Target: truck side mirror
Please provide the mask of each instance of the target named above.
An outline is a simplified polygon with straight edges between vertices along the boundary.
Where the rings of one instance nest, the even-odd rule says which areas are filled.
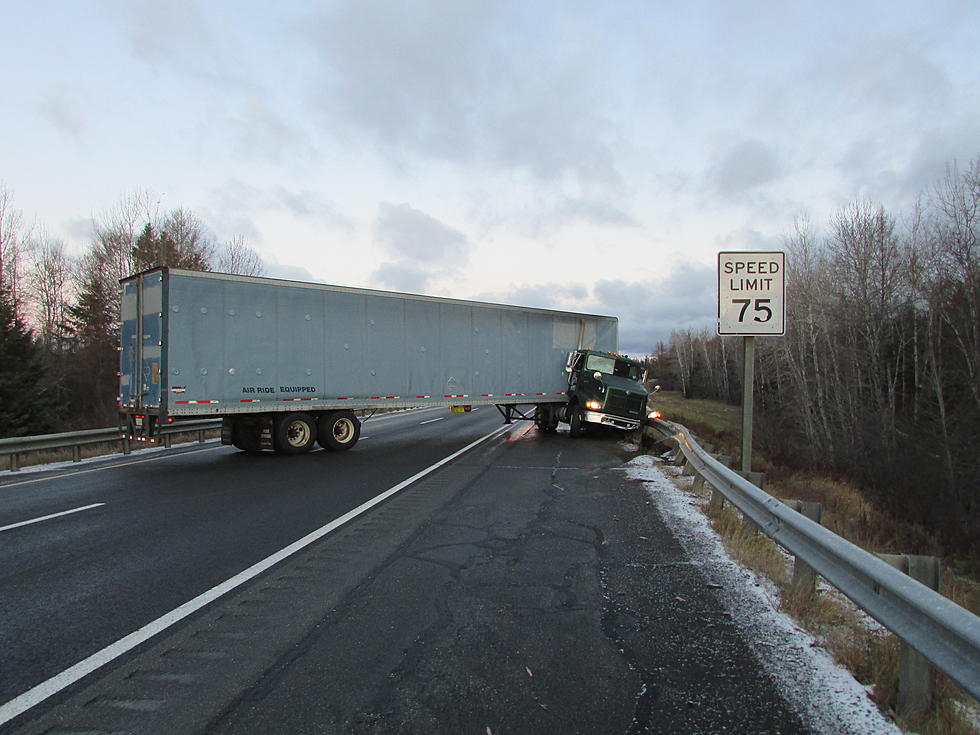
[[[654,386],[654,390],[653,392],[655,393],[661,390],[661,386],[660,385],[656,385]]]
[[[595,379],[601,381],[602,379],[602,373],[598,371],[596,371],[593,376]]]

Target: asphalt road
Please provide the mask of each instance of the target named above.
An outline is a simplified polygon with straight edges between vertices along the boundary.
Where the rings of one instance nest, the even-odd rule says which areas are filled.
[[[417,733],[608,733],[807,732],[798,714],[784,702],[698,566],[692,566],[640,487],[618,471],[625,457],[615,437],[548,436],[521,422],[484,441],[367,513],[298,552],[10,722],[0,732]],[[499,427],[498,412],[486,409],[470,415],[431,410],[366,423],[363,443],[347,454],[319,452],[298,457],[253,456],[222,448],[166,453],[143,461],[131,457],[54,475],[7,477],[0,485],[0,526],[100,502],[106,505],[0,532],[0,598],[2,604],[0,704],[35,686]]]
[[[268,453],[253,455],[216,445],[143,457],[137,454],[55,473],[6,475],[0,481],[0,527],[103,502],[99,507],[0,532],[0,652],[0,702],[4,702],[228,578],[500,425],[499,413],[486,408],[472,414],[456,414],[436,409],[374,417],[364,424],[361,443],[349,452],[316,451],[299,457],[281,457]]]

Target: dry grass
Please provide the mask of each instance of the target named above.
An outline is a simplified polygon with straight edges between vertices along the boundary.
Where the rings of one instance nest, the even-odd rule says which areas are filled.
[[[661,391],[652,395],[649,401],[650,408],[661,411],[663,418],[683,424],[692,431],[710,441],[717,441],[738,431],[741,419],[740,407],[719,402],[699,399],[686,399],[677,391]]]
[[[706,506],[706,512],[730,555],[742,564],[772,581],[780,592],[779,608],[791,616],[829,651],[837,663],[850,670],[857,680],[867,685],[874,685],[874,699],[882,710],[891,714],[903,729],[923,735],[978,735],[980,731],[965,713],[964,704],[976,708],[977,703],[945,676],[937,673],[935,680],[936,705],[932,712],[920,716],[900,717],[895,715],[898,700],[900,641],[872,621],[835,590],[822,588],[812,593],[796,590],[791,586],[792,564],[774,542],[745,524],[740,513],[729,504],[721,508]],[[977,593],[974,585],[970,592]]]
[[[707,512],[733,559],[773,581],[780,593],[780,605],[831,652],[837,662],[850,670],[861,683],[874,684],[874,698],[883,711],[894,713],[897,702],[900,641],[872,621],[835,590],[821,589],[813,594],[798,593],[791,588],[792,567],[785,554],[766,537],[745,526],[740,513],[729,505],[720,509],[708,506]],[[822,525],[866,550],[882,553],[906,553],[939,555],[942,546],[932,533],[920,526],[904,523],[876,510],[853,485],[812,474],[788,472],[759,457],[754,457],[753,467],[766,472],[766,490],[776,497],[820,502],[823,506]],[[740,413],[737,407],[699,400],[686,400],[670,392],[656,394],[650,403],[668,419],[683,424],[724,453],[736,454]],[[933,711],[923,716],[899,719],[902,728],[924,735],[980,735],[980,730],[965,711],[970,706],[976,714],[978,703],[941,673],[936,678],[936,704]],[[976,614],[980,614],[980,585],[973,574],[958,574],[952,565],[943,563],[940,589],[945,596]]]

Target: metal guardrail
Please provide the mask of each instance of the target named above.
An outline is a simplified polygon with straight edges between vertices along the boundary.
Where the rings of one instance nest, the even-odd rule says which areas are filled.
[[[9,456],[9,471],[20,471],[20,455],[29,452],[60,449],[72,449],[72,461],[81,461],[81,447],[85,445],[118,442],[121,453],[129,454],[133,446],[146,446],[145,444],[131,441],[120,436],[119,427],[106,428],[32,436],[0,439],[0,456]],[[172,435],[193,432],[198,432],[198,440],[204,442],[204,431],[220,428],[222,419],[207,419],[205,420],[187,421],[161,425],[158,430],[163,439],[161,446],[170,447]]]
[[[881,560],[786,506],[713,458],[695,442],[685,427],[658,419],[654,426],[666,437],[674,440],[694,470],[773,540],[810,566],[857,605],[960,685],[975,698],[980,698],[980,618]]]

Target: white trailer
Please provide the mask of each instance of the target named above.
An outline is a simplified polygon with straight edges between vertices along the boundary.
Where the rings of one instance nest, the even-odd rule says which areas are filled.
[[[305,451],[315,442],[332,449],[347,449],[356,443],[360,428],[354,410],[426,406],[533,405],[567,404],[569,354],[582,349],[616,352],[618,321],[612,317],[342,287],[158,267],[122,280],[119,407],[123,434],[139,441],[155,441],[157,426],[184,418],[224,417],[223,440],[245,450],[275,449],[286,454]],[[549,416],[560,410],[549,406]]]

